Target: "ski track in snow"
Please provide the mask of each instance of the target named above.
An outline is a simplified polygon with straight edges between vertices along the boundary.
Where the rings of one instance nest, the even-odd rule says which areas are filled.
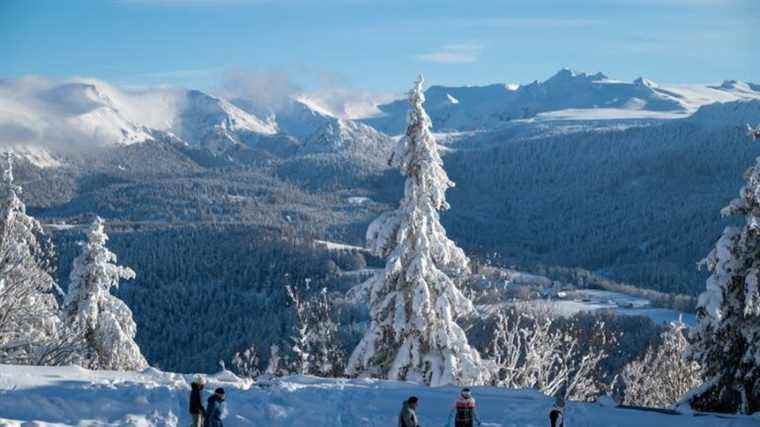
[[[75,426],[183,426],[189,423],[187,409],[190,375],[167,373],[150,368],[143,372],[90,371],[77,367],[43,367],[0,365],[0,425],[52,427]],[[369,380],[326,379],[295,376],[258,384],[236,378],[228,372],[208,376],[207,391],[222,386],[227,390],[228,404],[225,426],[299,426],[310,427],[333,426],[395,426],[402,401],[412,394],[420,398],[419,416],[424,427],[445,426],[451,406],[457,396],[458,387],[429,388],[409,383]],[[608,407],[603,405],[570,402],[567,407],[566,422],[567,427],[620,427],[689,426],[748,427],[758,425],[757,417],[678,416]],[[547,414],[553,400],[535,391],[475,387],[474,392],[484,427],[545,427],[548,423]]]

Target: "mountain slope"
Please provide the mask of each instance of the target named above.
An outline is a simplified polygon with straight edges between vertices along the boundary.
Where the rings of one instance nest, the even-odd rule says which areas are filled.
[[[392,147],[392,142],[390,138],[367,125],[351,121],[335,119],[326,123],[321,127],[315,130],[306,140],[301,153],[320,153],[329,152],[350,154],[354,156],[368,157],[382,161],[389,154]]]
[[[232,145],[239,144],[243,141],[254,139],[260,135],[273,135],[278,132],[277,125],[271,122],[265,122],[239,108],[227,101],[211,96],[199,91],[192,90],[185,93],[176,121],[172,127],[167,130],[192,145],[203,147],[214,153],[221,153]]]
[[[303,139],[307,138],[320,128],[329,123],[335,122],[337,119],[326,112],[298,99],[288,98],[275,108],[259,105],[250,100],[238,98],[231,101],[234,104],[246,112],[257,115],[260,117],[267,117],[271,122],[275,122],[279,130],[298,139]]]
[[[709,129],[725,127],[736,127],[745,128],[747,124],[755,125],[760,123],[760,99],[755,100],[737,101],[722,103],[716,103],[704,106],[686,120]]]

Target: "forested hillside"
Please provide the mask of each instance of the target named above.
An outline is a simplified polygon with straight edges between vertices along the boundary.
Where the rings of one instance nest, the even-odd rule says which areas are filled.
[[[745,130],[737,125],[709,130],[693,123],[678,121],[662,125],[562,135],[545,138],[500,141],[497,135],[487,149],[461,149],[445,157],[446,167],[458,186],[450,191],[452,210],[443,219],[451,236],[474,250],[498,252],[510,262],[554,264],[582,267],[647,288],[695,295],[703,289],[704,275],[697,271],[695,263],[705,256],[727,221],[720,217],[720,209],[737,194],[745,170],[760,152],[758,146],[746,143]]]

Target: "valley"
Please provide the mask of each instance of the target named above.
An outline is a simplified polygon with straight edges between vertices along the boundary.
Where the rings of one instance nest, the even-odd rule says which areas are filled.
[[[242,99],[227,100],[197,91],[123,92],[96,81],[41,88],[36,96],[50,106],[45,114],[50,127],[60,122],[55,109],[71,110],[77,119],[66,118],[65,137],[77,139],[86,150],[28,140],[17,152],[19,177],[30,212],[48,224],[59,250],[58,277],[65,284],[82,225],[96,212],[106,219],[118,259],[138,271],[137,279],[117,291],[133,309],[139,329],[137,339],[153,364],[176,371],[209,370],[250,341],[265,348],[290,321],[281,282],[302,286],[308,278],[314,289],[325,287],[340,296],[357,280],[341,273],[379,262],[361,251],[333,251],[320,240],[362,247],[368,222],[396,204],[403,191],[402,177],[387,164],[395,133],[401,131],[403,103],[378,106],[384,115],[355,121],[336,118],[295,99],[275,111]],[[434,86],[427,90],[427,103],[448,172],[457,185],[449,193],[451,209],[441,216],[449,235],[474,258],[530,272],[578,268],[603,280],[621,281],[643,291],[659,291],[683,299],[696,296],[704,287],[705,274],[694,268],[726,224],[718,212],[738,191],[742,171],[760,151],[745,142],[743,126],[760,113],[760,93],[755,85],[733,82],[707,87],[662,87],[645,80],[622,84],[603,76],[563,70],[546,81],[510,89],[503,86],[449,88]],[[169,357],[173,343],[187,340],[150,326],[168,313],[173,322],[187,324],[186,338],[201,329],[217,330],[234,323],[236,340],[203,351],[195,361]],[[676,306],[660,297],[655,308],[618,308],[618,313],[650,315],[658,321],[677,317],[661,310]],[[213,290],[235,296],[203,301],[230,314],[226,322],[216,318],[219,309],[199,309],[191,300]],[[273,310],[280,325],[243,332]],[[579,310],[569,300],[552,309],[563,313]],[[346,318],[359,323],[363,315],[352,308]],[[139,107],[142,101],[156,112],[151,119]],[[190,322],[180,306],[200,313]],[[515,114],[518,105],[531,106]]]

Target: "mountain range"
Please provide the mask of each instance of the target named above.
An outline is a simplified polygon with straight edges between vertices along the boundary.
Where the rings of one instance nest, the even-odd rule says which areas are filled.
[[[222,355],[230,355],[252,341],[265,346],[277,335],[274,330],[247,328],[252,323],[268,321],[283,328],[290,316],[281,283],[309,281],[336,291],[345,291],[339,271],[363,266],[366,254],[334,255],[309,242],[321,240],[361,246],[369,222],[398,203],[403,191],[403,177],[387,165],[388,153],[404,128],[407,106],[403,100],[376,106],[382,114],[357,120],[341,119],[298,96],[272,107],[236,96],[225,98],[201,91],[172,88],[124,90],[99,81],[83,80],[59,83],[29,78],[0,81],[0,144],[18,154],[16,173],[29,211],[49,226],[58,247],[58,280],[64,288],[83,225],[97,213],[108,221],[111,249],[139,275],[118,291],[133,310],[140,330],[137,340],[151,361],[172,369],[211,369]],[[719,210],[737,194],[744,172],[760,149],[747,141],[745,124],[760,122],[760,90],[756,84],[729,81],[716,85],[660,85],[642,78],[627,84],[596,74],[563,70],[545,81],[528,84],[427,88],[426,101],[447,170],[456,186],[446,194],[452,208],[441,216],[448,233],[474,259],[541,273],[580,268],[599,276],[666,293],[696,295],[704,288],[704,273],[694,268],[730,220],[720,218]],[[236,338],[203,345],[191,361],[172,350],[201,330],[213,330]],[[195,325],[172,335],[161,327],[168,316],[172,322]],[[211,297],[220,310],[206,310]],[[225,291],[208,295],[211,286]]]
[[[294,97],[274,108],[242,98],[225,99],[196,90],[158,88],[149,90],[123,91],[103,82],[88,80],[61,83],[0,80],[0,91],[6,98],[0,111],[0,144],[15,147],[23,155],[40,166],[55,166],[56,152],[91,146],[125,145],[160,139],[173,139],[190,147],[205,149],[213,155],[223,157],[228,150],[246,151],[257,146],[278,155],[295,153],[299,147],[308,151],[339,151],[350,146],[355,153],[377,153],[377,143],[384,139],[377,131],[390,135],[402,133],[405,126],[407,107],[405,99],[377,106],[381,114],[355,121],[341,120],[308,101]],[[426,108],[437,132],[490,131],[517,124],[553,121],[630,120],[686,118],[704,105],[742,100],[760,99],[760,85],[729,80],[720,85],[660,85],[641,77],[630,83],[612,79],[601,73],[590,74],[564,69],[544,81],[520,85],[500,84],[458,87],[432,86],[426,90]],[[345,143],[354,139],[361,147]],[[696,119],[712,113],[696,114]]]
[[[629,83],[611,79],[602,73],[590,74],[564,69],[542,82],[535,81],[525,85],[510,85],[500,84],[460,87],[432,86],[426,91],[426,109],[437,131],[465,131],[494,129],[518,120],[532,119],[544,113],[554,113],[555,117],[567,118],[589,118],[620,119],[644,117],[665,118],[685,117],[704,105],[719,102],[727,102],[745,99],[760,99],[760,85],[735,81],[727,81],[720,85],[661,85],[640,77]],[[403,131],[407,107],[403,100],[379,106],[384,115],[367,119],[366,122],[385,132],[393,134]]]

